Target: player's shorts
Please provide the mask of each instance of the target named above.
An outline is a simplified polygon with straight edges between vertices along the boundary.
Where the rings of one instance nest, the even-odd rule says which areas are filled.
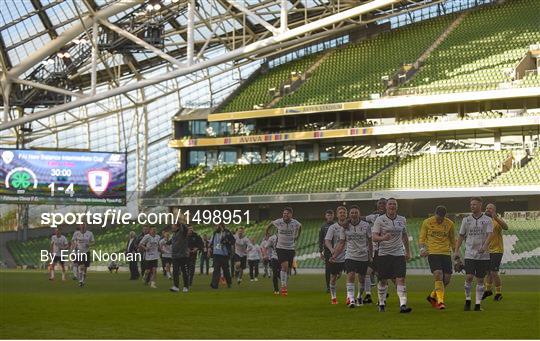
[[[158,266],[158,259],[155,259],[151,260],[145,260],[145,269],[157,268]]]
[[[242,269],[246,269],[247,260],[247,256],[243,256],[243,257],[236,254],[234,256],[234,261],[235,263],[240,262],[240,268]]]
[[[342,273],[344,270],[345,266],[345,262],[336,263],[330,262],[329,265],[329,270],[330,274],[334,275],[338,275]]]
[[[502,259],[503,255],[503,253],[490,253],[490,263],[489,270],[492,271],[496,272],[500,270],[499,269]]]
[[[432,273],[438,270],[442,270],[443,273],[448,274],[452,274],[453,272],[451,257],[450,255],[436,254],[430,255],[432,254],[428,255],[428,262]]]
[[[465,259],[465,265],[464,263],[465,273],[470,275],[471,274],[478,278],[484,278],[490,266],[490,260],[481,260],[469,259]]]
[[[162,265],[171,264],[172,264],[172,258],[168,257],[163,257],[161,258],[162,262]]]
[[[62,265],[64,265],[64,261],[63,261],[61,256],[57,255],[55,255],[53,259],[52,264],[54,265],[58,263]]]
[[[88,253],[77,254],[77,259],[73,262],[79,265],[83,265],[87,268],[90,267],[91,261],[91,257],[90,252],[86,252]]]
[[[286,261],[288,262],[289,266],[292,266],[295,254],[295,250],[283,249],[277,248],[276,251],[277,256],[280,263],[280,264]]]
[[[346,259],[345,262],[345,272],[349,273],[353,272],[357,273],[362,276],[365,276],[369,262],[367,261],[358,261],[350,259]]]
[[[406,275],[406,263],[405,256],[379,255],[377,257],[376,265],[378,273],[378,278],[383,279],[404,278]]]

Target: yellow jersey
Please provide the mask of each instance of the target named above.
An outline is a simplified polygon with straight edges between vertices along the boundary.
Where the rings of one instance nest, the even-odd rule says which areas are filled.
[[[493,235],[489,245],[489,253],[503,253],[504,249],[503,242],[502,230],[502,226],[494,219],[493,220]]]
[[[455,243],[454,224],[449,218],[445,218],[441,224],[438,224],[435,215],[423,221],[420,232],[419,240],[419,244],[424,244],[429,254],[437,254],[450,255]]]

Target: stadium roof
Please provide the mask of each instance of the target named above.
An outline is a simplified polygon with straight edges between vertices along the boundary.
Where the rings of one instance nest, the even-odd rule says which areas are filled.
[[[213,107],[224,99],[240,82],[248,77],[265,59],[357,29],[361,29],[371,22],[379,22],[400,15],[412,16],[418,11],[455,2],[478,3],[471,0],[376,0],[370,1],[348,0],[48,0],[0,1],[0,80],[3,111],[0,115],[0,146],[71,148],[125,151],[135,159],[137,188],[147,188],[147,179],[151,179],[149,187],[174,170],[176,154],[166,148],[170,130],[170,120],[182,107]],[[158,27],[157,40],[145,39],[149,27]],[[155,162],[161,167],[148,167],[147,162]]]

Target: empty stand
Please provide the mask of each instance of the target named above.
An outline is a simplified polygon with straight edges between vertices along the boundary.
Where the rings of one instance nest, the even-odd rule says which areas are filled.
[[[348,158],[325,161],[314,161],[302,162],[290,164],[268,177],[258,182],[242,191],[243,194],[262,194],[285,193],[302,193],[325,192],[345,191],[349,190],[368,178],[372,176],[390,164],[396,159],[392,156],[383,157],[352,159]]]
[[[519,0],[507,2],[501,5],[484,8],[471,12],[448,36],[444,42],[425,60],[425,64],[410,82],[405,87],[404,93],[430,94],[497,89],[499,84],[512,81],[510,76],[519,61],[529,49],[530,45],[540,41],[539,19],[540,7],[540,2],[533,0]],[[521,86],[539,86],[538,76],[532,75],[521,81]]]
[[[232,195],[255,182],[268,175],[280,168],[283,164],[271,164],[236,165],[217,166],[212,170],[200,177],[195,181],[180,192],[181,196],[211,196]]]
[[[508,151],[467,151],[465,152],[443,152],[435,154],[425,154],[408,156],[400,160],[397,164],[358,187],[358,191],[371,191],[385,189],[431,189],[455,187],[470,187],[481,186],[500,169],[500,165]]]

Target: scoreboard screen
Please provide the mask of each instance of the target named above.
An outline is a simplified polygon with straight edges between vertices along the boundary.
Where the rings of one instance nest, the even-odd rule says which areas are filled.
[[[126,154],[122,153],[37,150],[0,149],[0,203],[58,204],[93,205],[126,205]]]

